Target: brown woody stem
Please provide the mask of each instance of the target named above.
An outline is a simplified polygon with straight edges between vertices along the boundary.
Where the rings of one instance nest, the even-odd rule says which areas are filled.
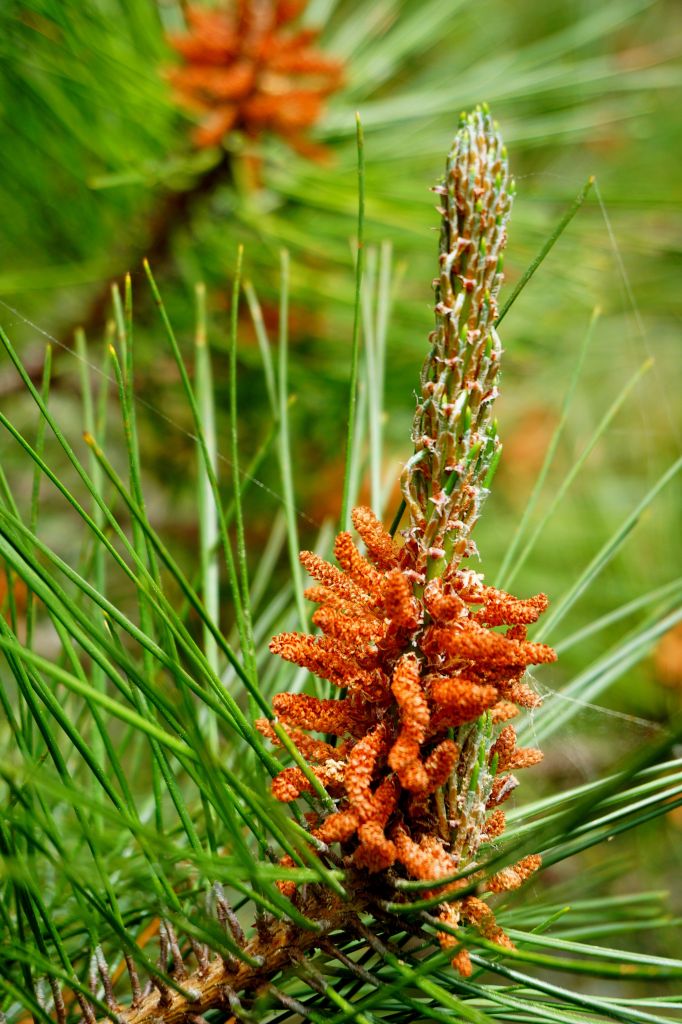
[[[217,163],[183,190],[165,192],[151,211],[147,223],[146,237],[125,253],[121,253],[112,264],[118,268],[138,266],[145,257],[155,272],[165,266],[170,258],[173,239],[179,228],[190,222],[198,205],[212,195],[219,185],[232,181],[232,157],[226,150]],[[111,302],[111,281],[107,280],[93,295],[80,317],[59,331],[53,355],[53,381],[56,377],[54,363],[60,355],[72,349],[76,332],[80,328],[88,337],[103,328]],[[26,354],[24,361],[26,371],[33,383],[38,383],[43,375],[44,347],[38,349]],[[0,375],[0,399],[23,389],[23,383],[12,369]]]

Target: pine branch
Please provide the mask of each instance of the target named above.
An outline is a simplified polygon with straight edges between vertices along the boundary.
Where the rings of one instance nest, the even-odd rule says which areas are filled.
[[[119,276],[121,267],[138,268],[145,259],[156,273],[165,268],[172,255],[173,242],[179,231],[191,223],[201,205],[209,200],[219,187],[232,184],[233,178],[232,155],[225,150],[216,164],[184,189],[170,191],[161,196],[156,206],[152,208],[147,220],[144,240],[139,240],[135,247],[119,254],[111,266],[120,268],[114,272]],[[82,314],[74,321],[59,331],[53,354],[53,363],[60,361],[65,353],[72,349],[79,331],[89,338],[103,331],[111,304],[112,284],[108,281],[94,293]],[[42,346],[39,352],[28,352],[23,359],[28,378],[34,383],[39,382],[42,374],[44,358]],[[22,391],[24,383],[9,369],[0,376],[0,399]],[[59,378],[59,368],[55,365],[53,372],[53,385]]]
[[[358,913],[365,909],[368,899],[358,896],[344,903],[331,904],[327,894],[323,893],[319,898],[310,897],[300,905],[304,913],[321,923],[318,931],[307,931],[272,917],[258,919],[258,936],[241,949],[242,960],[217,957],[189,975],[176,974],[183,991],[151,992],[126,1009],[118,1007],[110,1019],[128,1024],[192,1024],[198,1015],[217,1009],[236,1010],[239,1005],[239,996],[256,992],[283,971],[299,962],[301,957],[324,944],[326,937],[358,920]]]
[[[319,1024],[320,1006],[333,1008],[333,1022],[368,1021],[373,1005],[396,1002],[440,1022],[444,1012],[480,1024],[490,1019],[478,1007],[506,997],[493,986],[465,980],[479,966],[516,978],[530,993],[550,990],[498,962],[505,952],[521,963],[603,977],[678,978],[682,964],[650,957],[633,972],[630,960],[590,945],[548,940],[546,946],[571,953],[566,959],[534,949],[550,916],[511,931],[496,920],[485,896],[518,888],[539,866],[538,848],[552,864],[682,804],[682,773],[675,763],[645,777],[646,766],[678,738],[672,734],[618,776],[538,802],[497,847],[506,822],[500,806],[517,784],[512,772],[538,762],[541,752],[520,746],[508,718],[541,702],[523,677],[527,666],[553,661],[554,651],[525,637],[548,603],[543,594],[522,600],[489,585],[460,562],[473,550],[469,538],[500,447],[490,414],[501,349],[493,325],[507,206],[505,155],[487,111],[479,109],[462,124],[448,164],[434,343],[424,369],[414,439],[421,468],[406,483],[410,520],[401,546],[366,507],[351,516],[367,555],[345,531],[335,541],[336,566],[307,551],[301,561],[318,583],[306,595],[320,605],[312,619],[323,635],[278,632],[272,650],[344,690],[342,699],[328,700],[295,690],[276,695],[271,662],[264,676],[249,621],[249,667],[212,617],[151,526],[143,500],[132,391],[131,308],[114,295],[118,346],[108,357],[118,380],[131,482],[126,487],[97,441],[88,435],[92,471],[86,473],[48,408],[49,374],[39,392],[22,369],[22,378],[94,506],[92,516],[46,463],[42,431],[34,449],[0,413],[2,424],[59,491],[97,546],[96,585],[86,562],[76,572],[25,524],[0,473],[0,554],[35,595],[59,647],[50,659],[17,639],[16,606],[0,625],[0,644],[19,694],[19,715],[1,686],[0,697],[22,766],[3,765],[10,870],[0,909],[9,926],[7,979],[0,970],[0,990],[14,999],[19,977],[37,1019],[49,1020],[42,983],[48,977],[58,1024],[71,1012],[91,1024],[99,1017],[132,1024],[195,1024],[200,1015],[220,1008],[245,1021],[255,1020],[251,1003],[264,997]],[[240,505],[237,511],[240,557],[233,562],[202,410],[153,279],[153,290],[178,364],[218,518],[235,597],[251,609]],[[101,561],[107,554],[140,604],[139,626],[108,598]],[[145,741],[151,750],[155,828],[137,806],[147,798],[148,772],[123,769],[132,749],[138,770]],[[248,942],[216,878],[257,909]],[[205,650],[165,589],[164,572],[199,618]],[[208,715],[231,738],[226,760],[203,730]],[[215,924],[195,911],[208,882],[213,884]],[[240,679],[266,716],[254,725],[245,714]],[[107,484],[131,516],[131,541],[103,488]],[[119,1003],[116,993],[124,962],[128,970],[131,1004]],[[405,932],[421,942],[401,955],[391,939]],[[286,411],[286,348],[282,346],[279,387]],[[597,559],[604,566],[621,540],[622,529]],[[155,918],[137,941],[132,929],[151,912]],[[577,1005],[600,1012],[607,1003],[585,996]],[[232,391],[233,455],[237,453],[236,392]],[[284,750],[285,768],[267,748],[261,736]],[[619,656],[641,654],[648,632]],[[60,880],[44,903],[42,888],[47,877]],[[102,949],[123,959],[111,974]],[[129,730],[118,748],[113,737],[120,720]],[[560,1009],[572,995],[550,985]],[[159,943],[156,959],[143,948],[150,935]],[[527,1016],[539,1004],[523,992]],[[617,1020],[645,1019],[620,1009]],[[268,798],[268,772],[279,806]],[[472,945],[494,955],[469,956]],[[449,959],[460,974],[442,973]],[[268,618],[257,641],[271,632]]]

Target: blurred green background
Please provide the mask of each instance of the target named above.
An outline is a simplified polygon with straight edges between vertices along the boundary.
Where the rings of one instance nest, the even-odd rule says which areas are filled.
[[[246,273],[257,289],[273,339],[277,335],[280,249],[291,251],[290,356],[294,465],[301,542],[314,545],[321,526],[339,513],[354,293],[353,249],[357,203],[355,110],[365,126],[368,267],[378,273],[379,247],[390,242],[392,285],[386,349],[385,415],[387,520],[398,503],[390,484],[408,453],[415,387],[430,328],[438,219],[429,189],[438,179],[460,110],[486,100],[501,125],[518,185],[506,261],[508,294],[592,174],[597,184],[500,327],[507,354],[498,418],[506,450],[477,537],[486,576],[494,583],[531,495],[595,309],[600,311],[552,466],[527,523],[532,533],[613,402],[623,399],[512,582],[522,596],[542,588],[556,603],[681,451],[680,271],[682,260],[682,63],[682,8],[676,0],[547,1],[311,0],[301,18],[322,30],[318,46],[344,63],[344,80],[308,137],[325,148],[322,160],[298,154],[279,134],[231,132],[217,148],[195,150],[190,137],[196,118],[176,104],[167,74],[177,60],[166,33],[184,29],[186,10],[180,0],[5,0],[0,10],[1,175],[0,322],[38,371],[47,337],[56,339],[53,404],[77,444],[82,427],[79,361],[69,350],[77,323],[88,326],[88,359],[99,367],[104,349],[107,287],[130,270],[135,300],[139,406],[152,517],[189,565],[196,553],[195,462],[189,417],[140,264],[159,231],[159,210],[185,210],[163,222],[164,249],[154,268],[175,329],[191,361],[195,316],[194,285],[206,282],[219,412],[227,407],[229,292],[238,244],[244,243]],[[682,635],[677,627],[626,672],[608,676],[608,651],[618,638],[674,612],[680,602],[680,484],[674,478],[638,519],[626,542],[549,638],[565,646],[558,666],[540,676],[540,685],[559,690],[596,662],[594,700],[627,717],[617,719],[587,708],[574,721],[569,739],[547,751],[550,783],[586,779],[609,762],[615,744],[635,747],[682,709]],[[239,387],[244,465],[268,434],[270,416],[258,345],[245,302],[240,311]],[[254,564],[282,504],[276,458],[267,456],[247,497]],[[33,410],[5,363],[0,366],[0,392],[6,413],[30,433]],[[652,873],[679,865],[679,818],[664,840],[644,847]],[[20,501],[29,502],[31,481],[9,439],[2,438],[3,463]],[[59,538],[62,525],[57,509],[42,516],[46,535]],[[630,613],[610,615],[633,601]]]

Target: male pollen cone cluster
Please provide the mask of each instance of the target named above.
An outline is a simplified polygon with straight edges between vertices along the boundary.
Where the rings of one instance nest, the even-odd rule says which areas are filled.
[[[305,0],[233,0],[213,9],[191,5],[186,10],[188,33],[170,35],[170,44],[183,58],[183,65],[170,70],[169,78],[182,105],[200,115],[200,122],[194,134],[194,142],[199,148],[217,145],[230,131],[239,130],[253,138],[267,131],[282,136],[289,145],[307,156],[320,156],[325,151],[305,138],[305,132],[319,120],[326,97],[340,87],[343,77],[342,64],[314,47],[320,31],[292,26],[306,6]]]
[[[501,347],[493,326],[510,195],[505,152],[486,109],[478,109],[462,121],[438,193],[443,197],[440,274],[436,282],[436,329],[422,375],[422,392],[415,419],[415,453],[401,480],[410,522],[399,541],[392,537],[369,508],[355,508],[351,519],[367,554],[363,554],[348,531],[337,535],[334,550],[336,566],[307,551],[300,560],[315,584],[305,594],[319,606],[312,617],[321,634],[282,633],[271,640],[271,651],[339,687],[342,695],[332,700],[299,693],[281,693],[273,699],[274,714],[334,803],[334,811],[318,810],[308,816],[313,837],[325,844],[338,843],[347,864],[384,878],[389,888],[399,877],[435,883],[416,895],[441,895],[442,947],[453,950],[453,966],[466,976],[472,970],[468,954],[455,934],[459,922],[469,923],[496,944],[511,945],[484,899],[456,893],[477,880],[491,894],[517,888],[541,865],[534,854],[484,880],[475,860],[480,846],[495,840],[505,830],[503,804],[518,784],[514,772],[542,760],[540,750],[519,747],[511,720],[521,708],[535,708],[541,701],[524,678],[528,666],[555,661],[553,648],[527,640],[527,629],[548,606],[544,593],[523,600],[483,583],[483,576],[461,564],[474,550],[470,537],[500,448],[490,410],[495,394]],[[285,767],[272,782],[273,794],[284,803],[315,792],[310,776],[298,767]],[[270,722],[262,718],[258,729],[275,743],[279,742]],[[291,900],[299,898],[294,882],[279,885]],[[392,899],[409,900],[406,890],[393,890]]]

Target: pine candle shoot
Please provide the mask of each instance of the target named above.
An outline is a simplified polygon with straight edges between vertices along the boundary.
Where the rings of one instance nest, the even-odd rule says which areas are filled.
[[[457,942],[456,927],[463,919],[498,944],[511,945],[487,903],[471,893],[458,897],[477,877],[475,859],[481,845],[493,842],[505,830],[503,804],[518,784],[513,771],[536,764],[543,755],[534,748],[518,748],[511,717],[541,701],[523,679],[527,666],[555,660],[553,648],[526,640],[527,628],[548,606],[543,593],[524,601],[485,584],[482,576],[461,564],[475,552],[471,534],[500,451],[493,411],[502,349],[494,325],[512,193],[505,148],[486,108],[463,117],[438,188],[442,221],[435,308],[436,326],[421,377],[421,395],[414,420],[414,451],[401,480],[410,520],[399,544],[367,508],[355,508],[351,519],[367,553],[363,556],[348,531],[335,538],[336,566],[307,551],[301,554],[302,565],[317,583],[305,595],[319,606],[312,619],[322,635],[280,634],[270,643],[273,652],[341,688],[341,699],[323,699],[299,693],[281,693],[273,700],[276,716],[316,777],[298,767],[286,767],[272,783],[275,797],[289,803],[324,786],[334,807],[309,815],[314,839],[327,845],[340,844],[344,862],[360,881],[367,871],[375,876],[373,890],[394,901],[396,880],[434,880],[426,895],[440,895],[441,945],[453,949],[453,964],[463,976],[472,972],[468,951]],[[483,882],[489,893],[518,887],[541,863],[533,854]],[[281,742],[269,721],[261,719],[258,728],[275,743]],[[294,901],[300,897],[294,882],[283,882],[280,889]],[[336,745],[310,735],[311,731],[337,737]]]

